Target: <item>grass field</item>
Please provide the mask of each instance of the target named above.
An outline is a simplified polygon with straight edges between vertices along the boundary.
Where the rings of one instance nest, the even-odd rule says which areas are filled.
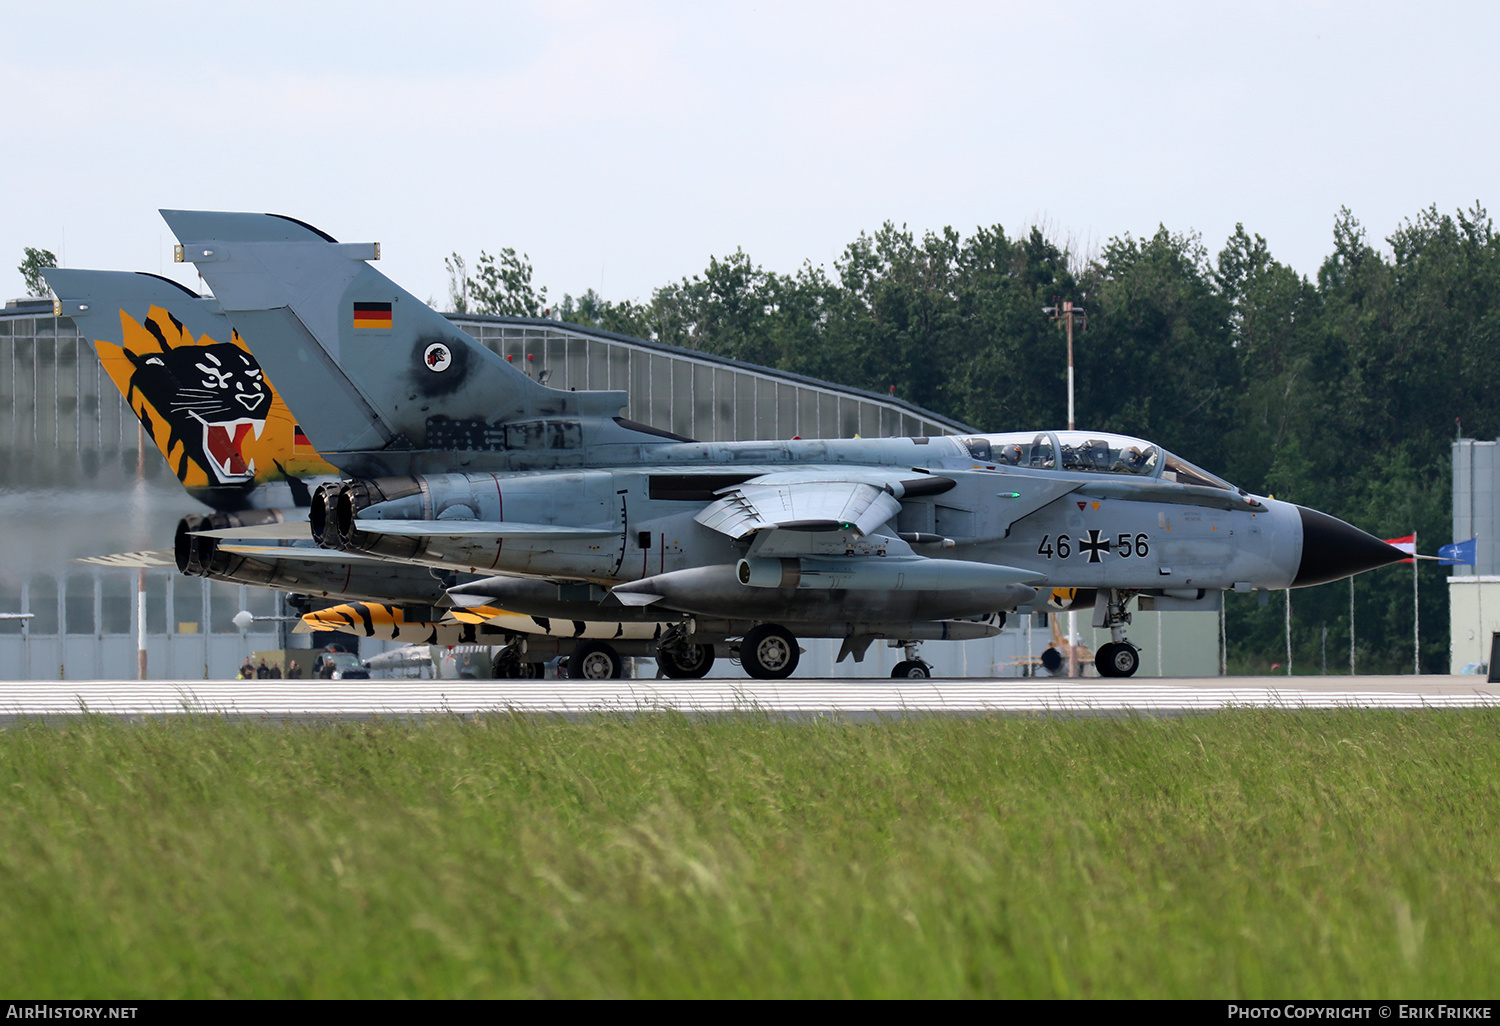
[[[0,991],[15,997],[711,997],[1494,997],[1500,990],[1500,717],[1491,712],[1297,713],[1246,711],[1173,719],[918,718],[859,724],[787,722],[755,715],[698,720],[667,714],[576,722],[498,716],[425,722],[281,727],[187,718],[128,725],[97,719],[0,731]]]

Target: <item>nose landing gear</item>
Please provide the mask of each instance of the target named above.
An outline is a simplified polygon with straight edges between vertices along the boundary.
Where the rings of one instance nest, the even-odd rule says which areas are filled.
[[[1095,666],[1099,674],[1106,677],[1129,677],[1135,673],[1139,665],[1139,652],[1127,642],[1105,644],[1095,653]]]
[[[890,674],[893,679],[927,679],[931,677],[931,666],[919,658],[919,643],[909,641],[901,645],[905,658],[897,663]],[[896,643],[892,641],[891,646],[895,647]]]
[[[1096,605],[1095,626],[1108,628],[1111,633],[1111,642],[1101,646],[1095,654],[1095,668],[1102,677],[1129,677],[1135,674],[1139,666],[1139,651],[1126,640],[1125,628],[1132,620],[1127,606],[1137,592],[1123,589],[1110,589],[1107,594],[1103,623],[1099,622],[1098,609]]]

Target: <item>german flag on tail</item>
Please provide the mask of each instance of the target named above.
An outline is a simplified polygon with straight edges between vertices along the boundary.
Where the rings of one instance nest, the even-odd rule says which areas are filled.
[[[357,329],[371,329],[390,330],[392,326],[392,302],[354,302],[353,307],[353,326]]]

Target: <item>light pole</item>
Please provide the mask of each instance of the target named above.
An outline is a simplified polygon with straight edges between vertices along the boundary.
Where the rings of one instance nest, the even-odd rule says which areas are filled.
[[[1073,350],[1073,327],[1075,317],[1082,322],[1081,329],[1086,331],[1087,317],[1082,307],[1076,307],[1072,301],[1054,301],[1054,306],[1044,307],[1044,312],[1050,315],[1051,319],[1062,321],[1065,328],[1067,347],[1068,411],[1068,430],[1076,429],[1075,410],[1075,372]]]
[[[1054,320],[1060,320],[1064,322],[1067,345],[1068,413],[1068,427],[1070,431],[1076,429],[1075,410],[1075,373],[1073,353],[1073,327],[1075,317],[1081,319],[1086,330],[1086,315],[1081,307],[1075,307],[1072,301],[1058,301],[1054,298],[1054,305],[1043,309]],[[1079,673],[1077,615],[1076,610],[1069,609],[1068,630],[1069,650],[1068,657],[1069,677],[1077,677]],[[1061,453],[1056,455],[1060,462]]]

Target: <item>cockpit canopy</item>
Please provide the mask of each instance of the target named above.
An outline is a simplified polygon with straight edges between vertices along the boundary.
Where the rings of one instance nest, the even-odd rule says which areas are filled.
[[[975,460],[986,465],[1017,466],[1048,470],[1131,475],[1147,478],[1158,478],[1172,482],[1237,491],[1231,484],[1143,439],[1097,432],[1063,431],[1057,432],[1015,433],[968,437],[959,439]]]

